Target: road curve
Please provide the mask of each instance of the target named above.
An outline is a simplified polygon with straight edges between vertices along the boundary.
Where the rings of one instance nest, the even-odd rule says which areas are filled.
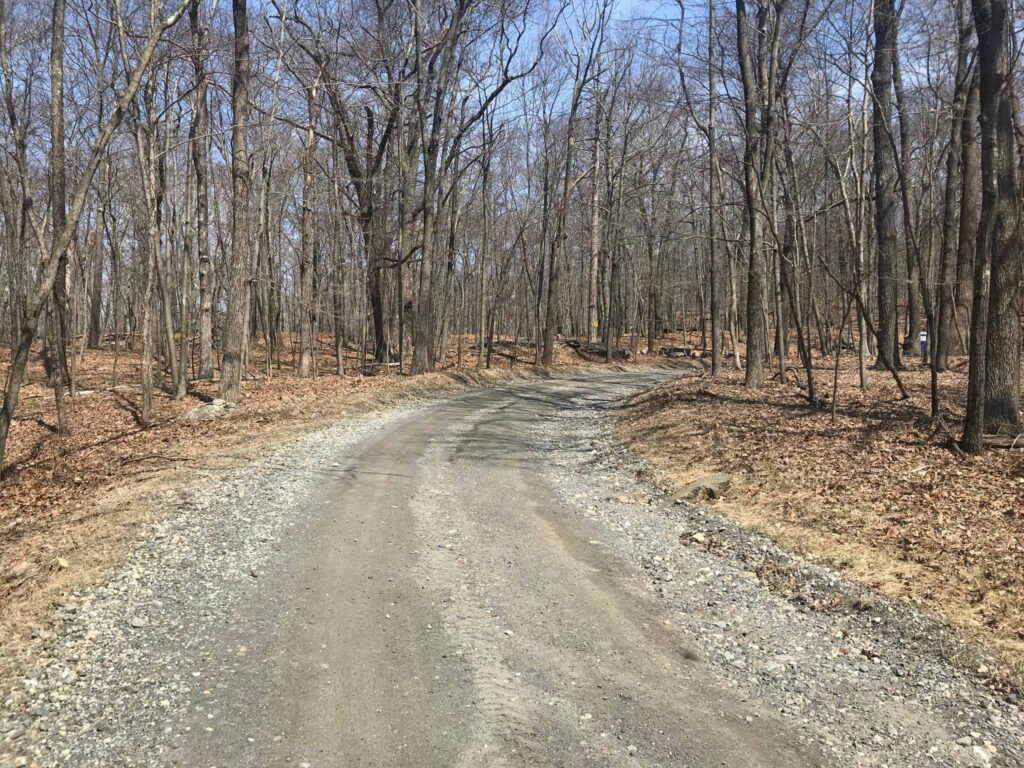
[[[705,678],[696,654],[665,626],[665,615],[629,561],[597,543],[550,486],[532,428],[570,406],[583,389],[622,388],[622,376],[611,375],[482,392],[427,407],[347,450],[307,503],[317,511],[315,523],[288,543],[290,568],[267,576],[235,624],[264,625],[269,593],[282,614],[266,636],[253,637],[242,631],[220,639],[224,649],[243,648],[263,663],[232,670],[228,680],[208,679],[217,693],[196,713],[190,732],[199,734],[166,755],[169,764],[259,767],[292,765],[432,768],[514,766],[803,766],[817,762],[774,712],[758,711]],[[664,373],[630,377],[632,388],[656,382]],[[245,738],[253,732],[277,734],[276,740]],[[203,729],[209,714],[218,727]]]
[[[53,630],[39,630],[34,665],[0,692],[0,768],[583,768],[700,768],[1024,766],[1024,708],[963,661],[974,657],[945,628],[911,608],[880,599],[712,513],[665,498],[608,432],[608,415],[620,399],[678,371],[596,373],[516,384],[344,422],[252,457],[240,466],[168,486],[150,502],[160,510],[118,572],[60,605]]]

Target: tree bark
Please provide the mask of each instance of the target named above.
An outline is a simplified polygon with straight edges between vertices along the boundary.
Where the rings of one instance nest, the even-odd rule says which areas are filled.
[[[722,280],[718,240],[720,228],[720,173],[717,140],[717,120],[718,100],[715,67],[715,53],[716,23],[715,0],[708,0],[708,83],[709,95],[707,132],[709,159],[709,209],[708,213],[710,278],[711,371],[713,378],[722,375]]]
[[[877,368],[896,368],[900,367],[897,306],[898,293],[897,242],[897,209],[899,204],[895,188],[894,155],[891,141],[892,119],[893,66],[897,42],[897,18],[894,0],[876,0],[874,14],[875,36],[874,64],[872,70],[873,116],[872,123],[873,155],[872,171],[875,202],[875,224],[877,243],[878,351]]]
[[[603,248],[601,210],[602,201],[601,168],[601,100],[599,89],[595,87],[595,106],[593,151],[591,212],[590,235],[590,252],[588,282],[587,331],[588,344],[592,345],[597,342],[599,325],[598,312],[599,272],[600,255]]]
[[[745,0],[736,0],[737,32],[737,43],[744,97],[744,197],[746,212],[748,263],[748,280],[746,318],[747,323],[746,334],[747,353],[745,383],[747,387],[760,388],[764,382],[763,364],[767,356],[766,325],[765,315],[767,283],[763,247],[763,228],[760,204],[762,197],[757,166],[760,130],[758,124],[758,89],[755,79],[751,54]]]
[[[249,301],[247,278],[249,255],[249,203],[250,169],[247,145],[250,77],[249,44],[247,17],[247,0],[232,0],[233,34],[233,66],[231,87],[232,107],[231,177],[232,183],[231,257],[229,267],[228,299],[223,338],[223,361],[219,393],[221,398],[236,405],[240,400],[241,390],[243,348],[246,342],[246,314]]]
[[[310,377],[312,370],[313,338],[314,334],[313,321],[314,298],[313,291],[313,254],[315,237],[313,215],[314,178],[316,145],[316,86],[307,90],[307,113],[308,121],[302,157],[302,170],[303,176],[300,245],[299,276],[299,361],[297,373],[300,378]]]
[[[208,85],[205,64],[207,37],[200,15],[201,0],[191,0],[189,7],[189,16],[192,38],[192,57],[195,87],[194,106],[195,110],[190,128],[189,143],[191,162],[195,180],[195,234],[198,271],[199,315],[199,354],[198,379],[211,380],[214,375],[212,336],[212,274],[209,247],[209,198],[207,174],[207,157],[209,144]]]
[[[943,201],[943,214],[940,264],[939,268],[937,338],[929,343],[934,343],[935,366],[938,371],[946,371],[954,334],[955,292],[957,257],[957,230],[958,226],[957,205],[957,195],[962,186],[963,178],[961,173],[963,132],[962,122],[966,108],[968,93],[971,87],[970,42],[970,30],[965,18],[964,0],[957,0],[957,19],[959,30],[958,49],[950,123],[950,137],[946,161],[946,182]]]
[[[962,443],[964,451],[979,453],[982,449],[986,427],[1019,429],[1019,323],[1013,301],[1020,288],[1017,284],[1019,257],[1016,217],[1017,188],[1008,53],[1011,35],[1010,22],[1006,0],[971,0],[978,39],[979,85],[979,121],[981,128],[981,167],[982,203],[976,259],[968,386],[967,412]]]
[[[1019,228],[1018,187],[1011,91],[1013,87],[1012,68],[1007,52],[1015,43],[1008,7],[1004,0],[975,0],[976,20],[985,17],[978,7],[990,5],[990,27],[983,38],[979,27],[979,62],[982,68],[981,118],[982,130],[992,132],[994,154],[990,171],[997,177],[996,219],[990,243],[991,276],[986,345],[985,425],[987,430],[1017,432],[1022,428],[1019,412],[1021,351],[1019,303],[1022,254]],[[999,46],[993,61],[989,62],[989,45]],[[984,77],[990,64],[989,78]]]
[[[106,197],[109,184],[108,171],[108,160],[105,155],[98,171],[98,187],[96,199],[97,208],[94,227],[92,283],[90,293],[87,346],[91,349],[99,349],[101,345],[102,329],[103,273],[105,258]],[[102,97],[99,120],[103,121]]]
[[[963,181],[960,198],[958,238],[956,260],[955,313],[954,321],[957,334],[959,351],[965,354],[968,350],[968,339],[971,316],[974,262],[978,236],[979,216],[979,202],[981,193],[980,145],[977,138],[979,103],[979,77],[977,64],[973,69],[966,107],[961,123],[961,173]]]
[[[66,178],[64,110],[64,43],[66,0],[54,0],[51,35],[50,74],[50,152],[49,197],[53,236],[51,242],[52,255],[57,261],[57,272],[53,286],[52,303],[52,319],[46,341],[45,358],[47,373],[54,391],[59,435],[70,434],[70,417],[67,399],[71,384],[67,356],[67,346],[69,339],[67,250],[59,250],[59,239],[56,233],[63,233],[66,227]]]

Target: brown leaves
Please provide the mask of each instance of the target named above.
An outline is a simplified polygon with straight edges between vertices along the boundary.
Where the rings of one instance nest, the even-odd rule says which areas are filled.
[[[892,595],[924,601],[958,625],[978,629],[1013,658],[1024,663],[1020,629],[1024,622],[1024,601],[992,597],[996,591],[1017,595],[1024,593],[1024,451],[990,451],[981,457],[961,458],[947,448],[948,430],[934,429],[927,415],[928,371],[911,367],[902,375],[914,399],[901,402],[884,374],[873,374],[868,391],[860,391],[853,357],[841,371],[839,407],[834,425],[828,410],[811,409],[795,387],[774,385],[755,391],[746,389],[737,373],[724,380],[679,380],[633,401],[619,425],[623,437],[682,486],[697,473],[737,472],[755,476],[762,482],[718,507],[744,522],[763,527],[790,548],[818,553],[845,567],[851,575]],[[961,417],[966,385],[962,371],[940,374],[944,418],[956,430]],[[831,361],[818,361],[818,381],[831,383]],[[681,436],[697,432],[716,437],[699,443]]]

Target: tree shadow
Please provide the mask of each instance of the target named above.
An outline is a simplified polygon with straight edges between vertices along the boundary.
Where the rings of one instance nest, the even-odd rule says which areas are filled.
[[[114,391],[114,402],[115,406],[128,413],[132,418],[135,424],[141,429],[146,428],[142,419],[140,408],[122,392]]]

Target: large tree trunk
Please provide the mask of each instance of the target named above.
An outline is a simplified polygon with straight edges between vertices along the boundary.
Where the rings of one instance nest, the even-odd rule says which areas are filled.
[[[708,221],[710,284],[711,366],[711,375],[716,378],[722,374],[722,281],[718,239],[719,231],[720,201],[719,196],[720,174],[717,141],[717,87],[715,73],[715,0],[708,1],[708,82],[709,94],[707,134],[709,158],[709,202]]]
[[[746,333],[747,353],[745,381],[747,387],[761,387],[764,382],[763,364],[767,356],[766,296],[767,286],[765,260],[763,250],[763,227],[760,203],[762,198],[757,166],[758,150],[760,142],[758,88],[755,80],[750,49],[745,0],[736,0],[737,30],[737,42],[744,96],[744,198],[746,209],[748,264],[748,282],[746,316],[747,324]]]
[[[46,341],[45,359],[48,377],[54,391],[59,435],[70,433],[70,417],[67,399],[71,383],[67,357],[67,347],[70,333],[69,324],[67,250],[59,248],[57,233],[62,233],[66,226],[66,185],[63,83],[66,0],[54,0],[51,35],[50,76],[50,118],[51,124],[49,190],[51,223],[54,235],[51,241],[52,257],[57,259],[57,271],[53,287],[53,310]]]
[[[198,270],[199,314],[199,356],[198,379],[209,380],[213,378],[214,372],[212,341],[212,274],[209,247],[209,200],[207,174],[207,149],[209,145],[207,78],[205,68],[206,44],[206,32],[200,17],[201,0],[191,0],[189,7],[189,17],[192,36],[192,53],[195,82],[194,113],[190,128],[189,139],[191,162],[195,179],[196,208],[195,213],[195,233]]]
[[[934,340],[935,368],[940,371],[947,370],[950,351],[953,347],[955,307],[954,303],[957,261],[957,194],[962,185],[961,171],[963,130],[962,121],[966,110],[967,98],[971,86],[970,45],[970,29],[965,20],[964,0],[957,0],[957,18],[960,31],[950,124],[950,137],[946,161],[946,184],[944,194],[941,250],[938,293],[939,306],[937,334],[938,338]]]
[[[170,154],[171,126],[169,121],[170,113],[165,111],[165,125],[164,142],[158,163],[158,182],[156,207],[158,240],[155,261],[158,287],[160,296],[166,354],[166,367],[171,376],[175,400],[185,397],[187,382],[178,364],[175,340],[174,315],[174,293],[169,289],[167,276],[173,273],[173,245],[175,241],[173,229],[173,215],[168,216],[167,232],[162,250],[159,234],[164,227],[164,207],[167,203],[167,178],[166,159]],[[154,140],[159,135],[154,131]]]
[[[990,247],[991,279],[987,326],[985,421],[987,430],[1016,433],[1021,430],[1019,407],[1021,394],[1020,383],[1021,349],[1019,304],[1022,255],[1019,228],[1018,186],[1015,158],[1011,89],[1013,84],[1007,50],[1016,43],[1004,0],[991,0],[992,24],[1004,27],[996,68],[1000,75],[994,89],[997,100],[994,116],[996,151],[993,163],[998,182],[997,216]],[[989,120],[983,84],[982,105],[982,119],[983,131],[987,129]],[[987,54],[981,50],[985,44],[984,39],[979,45],[979,60],[984,63]]]
[[[567,220],[569,200],[571,189],[573,146],[572,134],[574,125],[574,118],[570,116],[569,135],[565,150],[566,156],[563,168],[561,194],[556,215],[556,228],[550,244],[548,271],[549,275],[545,314],[545,320],[541,364],[545,367],[551,367],[554,360],[554,346],[558,325],[559,294],[562,264],[561,251],[562,242]]]
[[[88,333],[87,344],[90,349],[98,349],[101,345],[102,327],[103,271],[105,256],[106,200],[106,190],[109,184],[107,159],[105,155],[99,170],[99,187],[96,198],[97,209],[95,218],[93,248],[94,248],[89,303]],[[103,119],[101,98],[100,122]]]
[[[899,352],[897,302],[899,292],[897,258],[897,210],[899,203],[895,188],[894,157],[892,143],[892,103],[894,58],[897,42],[897,18],[894,0],[876,0],[874,13],[875,35],[874,65],[872,70],[873,108],[872,130],[873,144],[873,182],[875,201],[875,224],[877,243],[878,351],[877,368],[897,369],[900,365]]]
[[[478,342],[478,356],[475,369],[480,370],[484,368],[485,362],[489,368],[490,352],[490,347],[486,329],[487,308],[486,295],[486,268],[490,236],[490,211],[489,207],[490,185],[490,156],[483,159],[481,188],[482,212],[482,226],[481,241],[478,259],[478,292],[477,321],[479,333]],[[455,221],[453,216],[452,227],[454,236]],[[485,344],[487,349],[487,353],[485,361]],[[485,151],[487,146],[485,137]]]
[[[1005,0],[971,0],[979,43],[978,49],[980,98],[982,205],[976,260],[968,387],[967,415],[962,443],[965,451],[981,452],[986,426],[1019,430],[1019,322],[1014,301],[1019,291],[1019,240],[1016,229],[1017,201],[1016,171],[1008,54],[1011,34],[1010,21]]]
[[[345,374],[344,354],[345,346],[345,275],[344,268],[346,229],[340,189],[338,147],[334,144],[332,159],[332,199],[334,219],[332,280],[332,293],[334,337],[336,359],[335,372],[340,376]]]
[[[922,267],[920,248],[914,242],[915,224],[909,198],[912,190],[905,188],[902,194],[904,201],[903,231],[904,251],[907,278],[906,289],[907,304],[904,333],[902,347],[906,354],[912,354],[918,340],[923,299],[920,280]],[[899,162],[908,174],[911,160],[910,134],[900,64],[900,57],[894,48],[893,61],[893,83],[898,117],[899,153]]]
[[[960,199],[956,273],[955,315],[954,319],[958,341],[958,348],[961,353],[967,353],[972,302],[973,274],[979,222],[979,203],[981,191],[980,145],[977,138],[979,103],[979,76],[977,64],[973,70],[967,102],[961,123],[961,174],[963,180]]]
[[[228,289],[228,300],[223,339],[223,360],[221,381],[219,391],[221,398],[230,403],[238,403],[241,391],[243,348],[246,342],[246,316],[249,300],[247,283],[249,220],[248,216],[250,172],[247,144],[250,76],[249,45],[247,22],[247,0],[232,0],[234,31],[234,57],[231,89],[233,118],[231,156],[232,199],[231,248]]]
[[[313,293],[313,258],[314,240],[313,201],[316,142],[316,87],[307,90],[308,123],[302,159],[303,184],[302,193],[301,232],[299,271],[299,333],[300,345],[298,371],[298,377],[308,377],[312,374],[314,297]]]
[[[568,218],[570,199],[573,186],[573,165],[575,154],[575,132],[578,112],[583,91],[591,77],[591,72],[598,57],[602,41],[607,6],[604,6],[593,26],[589,28],[584,50],[580,51],[576,63],[574,83],[566,124],[565,157],[560,181],[561,185],[556,212],[555,229],[550,244],[548,271],[549,271],[541,363],[545,367],[551,367],[554,359],[554,344],[558,326],[559,295],[562,264],[562,249]]]
[[[434,241],[434,205],[432,192],[425,191],[423,218],[423,234],[422,255],[419,285],[416,298],[415,307],[412,372],[416,374],[430,372],[434,367],[434,319],[433,275]]]
[[[371,213],[369,220],[361,220],[367,263],[367,297],[370,308],[374,338],[373,360],[378,363],[388,362],[388,347],[386,333],[386,324],[384,308],[384,290],[383,286],[385,266],[391,248],[378,217],[375,213]]]
[[[152,309],[155,291],[159,242],[159,227],[157,210],[157,204],[153,197],[153,191],[157,183],[154,152],[155,136],[149,135],[146,155],[147,167],[145,168],[149,181],[147,185],[147,215],[144,240],[141,248],[145,266],[144,273],[143,312],[142,316],[140,368],[141,394],[140,421],[144,427],[152,424],[154,417],[154,390],[152,364],[153,360],[153,317]]]
[[[588,343],[592,345],[597,342],[599,322],[598,315],[599,270],[600,256],[603,247],[602,236],[603,235],[601,214],[602,194],[601,173],[601,123],[600,92],[595,88],[595,97],[596,101],[594,123],[592,182],[590,248],[589,271],[588,277],[587,334]]]

